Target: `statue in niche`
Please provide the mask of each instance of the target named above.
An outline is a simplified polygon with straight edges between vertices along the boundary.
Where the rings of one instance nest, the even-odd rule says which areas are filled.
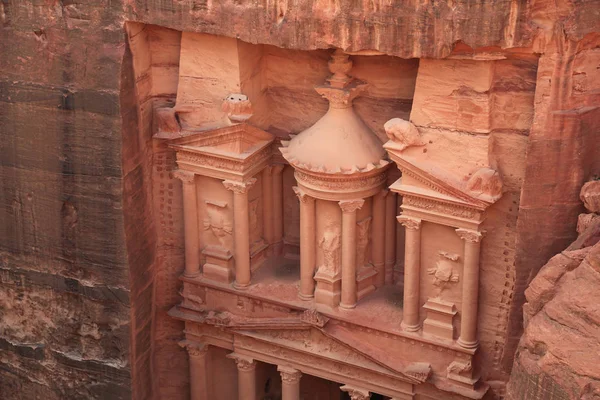
[[[440,297],[443,291],[451,284],[459,281],[459,274],[454,272],[454,266],[460,257],[455,254],[451,254],[441,250],[439,253],[440,258],[436,263],[435,267],[427,269],[428,274],[433,276],[434,279],[433,284],[437,289],[437,297]]]
[[[368,264],[368,253],[367,251],[370,237],[369,236],[370,229],[371,217],[368,217],[357,223],[357,232],[356,257],[357,265],[359,268],[364,266]]]
[[[340,233],[338,227],[328,227],[325,231],[319,243],[319,247],[322,249],[324,258],[324,264],[319,268],[320,272],[324,272],[332,276],[339,274],[339,265],[341,242]]]
[[[217,239],[222,247],[225,247],[225,243],[226,237],[232,234],[232,223],[227,217],[226,210],[227,202],[205,201],[207,208],[207,217],[204,221],[204,230],[210,230]]]

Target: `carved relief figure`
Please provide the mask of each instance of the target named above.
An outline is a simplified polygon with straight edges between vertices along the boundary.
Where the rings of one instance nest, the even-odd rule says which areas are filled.
[[[339,266],[341,242],[339,228],[330,225],[325,231],[319,243],[319,247],[322,249],[324,257],[324,264],[318,269],[322,271],[334,276],[339,273]]]
[[[205,201],[207,208],[207,217],[204,221],[204,230],[210,230],[217,239],[221,246],[225,247],[225,243],[226,237],[232,234],[232,222],[228,219],[226,211],[227,202]]]
[[[261,199],[257,198],[249,202],[249,225],[251,242],[254,243],[261,241],[261,226],[259,220],[259,210],[260,200]]]
[[[357,235],[356,250],[357,254],[356,258],[358,268],[368,264],[368,253],[367,251],[369,243],[370,237],[369,233],[370,229],[371,217],[368,217],[357,223]]]
[[[458,255],[440,251],[439,254],[440,258],[436,263],[435,267],[427,269],[428,274],[433,276],[434,280],[433,283],[437,288],[437,297],[441,296],[441,294],[451,283],[455,283],[459,281],[459,274],[454,272],[454,263],[460,259]]]

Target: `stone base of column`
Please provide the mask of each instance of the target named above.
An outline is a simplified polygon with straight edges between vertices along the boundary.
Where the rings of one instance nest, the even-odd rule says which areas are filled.
[[[249,288],[250,286],[250,284],[239,284],[236,280],[232,285],[235,289],[240,290],[245,290]]]
[[[460,337],[457,341],[457,344],[466,349],[474,349],[478,347],[479,346],[479,342],[478,340],[474,341],[466,341],[461,338]]]
[[[423,307],[427,312],[427,316],[423,324],[423,333],[432,335],[450,341],[454,340],[454,331],[453,320],[457,312],[455,305],[438,298],[429,299]]]
[[[203,274],[204,278],[225,283],[231,283],[235,277],[233,256],[229,250],[219,246],[207,246],[202,252],[206,259],[206,262],[203,267]]]
[[[339,274],[334,276],[318,271],[315,275],[315,279],[317,283],[314,296],[316,304],[323,304],[333,308],[338,306],[340,304],[341,294],[341,277]]]
[[[298,294],[298,298],[301,300],[305,301],[309,301],[313,299],[314,299],[315,296],[313,295],[309,295],[303,294],[299,292]]]
[[[420,324],[412,325],[408,325],[403,322],[401,323],[401,327],[404,331],[411,332],[416,332],[420,330],[421,329],[421,325]]]

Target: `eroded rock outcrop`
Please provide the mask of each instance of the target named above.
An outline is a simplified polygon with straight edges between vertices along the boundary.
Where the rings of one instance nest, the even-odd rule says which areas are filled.
[[[524,306],[525,331],[520,343],[508,388],[509,399],[600,399],[600,369],[598,365],[600,342],[600,250],[600,220],[595,213],[580,215],[580,228],[582,219],[588,220],[577,239],[565,250],[551,259],[540,271],[525,292],[527,302]],[[588,193],[596,193],[600,186],[600,181],[586,183],[582,190],[582,199],[589,199]],[[585,202],[589,212],[597,209],[589,202]]]

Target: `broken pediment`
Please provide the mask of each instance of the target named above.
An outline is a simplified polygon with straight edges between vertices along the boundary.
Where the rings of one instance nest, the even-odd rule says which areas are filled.
[[[385,127],[389,140],[384,146],[392,160],[397,164],[403,175],[403,179],[398,188],[418,196],[429,197],[439,197],[439,201],[452,202],[481,210],[496,202],[502,195],[502,181],[499,173],[489,166],[494,164],[490,158],[488,138],[482,137],[471,138],[469,143],[459,143],[440,132],[430,132],[430,130],[417,127],[410,122],[395,117],[386,123]]]
[[[178,164],[181,168],[204,175],[222,179],[241,178],[250,177],[265,166],[267,161],[272,155],[271,145],[274,139],[272,135],[260,129],[245,123],[196,133],[179,138],[170,141],[169,146],[176,151]]]

